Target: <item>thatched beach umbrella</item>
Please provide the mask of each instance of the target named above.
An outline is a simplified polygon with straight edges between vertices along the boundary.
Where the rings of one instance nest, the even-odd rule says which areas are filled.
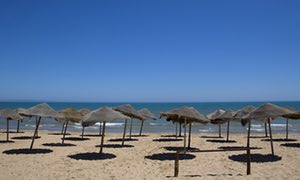
[[[132,119],[135,118],[141,120],[145,119],[129,104],[125,104],[127,105],[118,106],[114,108],[113,109],[120,112],[126,116],[130,117],[131,118],[130,121],[131,121],[130,126],[130,132],[129,137],[131,140],[132,126]],[[127,119],[125,119],[125,121],[123,135],[122,145],[124,145],[124,142],[126,133]]]
[[[146,108],[144,108],[138,111],[137,112],[145,119],[141,120],[141,124],[139,136],[143,135],[142,134],[142,132],[144,121],[144,120],[149,119],[155,120],[157,119],[153,113],[149,110]]]
[[[16,110],[11,109],[7,108],[8,109],[1,109],[0,112],[0,118],[6,119],[7,125],[7,130],[6,132],[7,136],[6,141],[9,142],[9,121],[12,120],[18,120],[19,123],[19,120],[24,119],[24,117],[18,114]]]
[[[106,122],[109,121],[114,121],[120,119],[130,119],[130,117],[126,116],[121,113],[116,111],[109,107],[103,107],[96,110],[92,111],[84,116],[82,120],[85,122],[90,122],[88,121],[95,122],[103,122],[103,127],[101,139],[100,151],[98,152],[102,153],[103,149],[104,138],[105,134],[105,130]]]
[[[80,123],[82,116],[80,112],[78,112],[75,110],[71,108],[67,108],[59,112],[62,113],[63,117],[64,118],[58,118],[58,121],[63,121],[65,125],[65,126],[62,139],[62,144],[64,144],[65,137],[69,121],[75,123]]]
[[[227,136],[226,140],[228,143],[229,139],[229,132],[230,122],[231,120],[235,120],[235,112],[231,110],[228,110],[226,111],[218,117],[214,119],[216,120],[215,121],[223,122],[223,123],[227,122]]]
[[[85,108],[81,108],[83,109],[79,109],[78,112],[82,115],[80,116],[84,116],[90,112],[90,110]],[[88,123],[85,124],[83,123],[82,122],[81,120],[82,131],[82,135],[81,135],[83,139],[84,133],[85,126],[86,127],[90,125]],[[90,124],[93,125],[96,123],[96,122],[94,124]]]
[[[33,116],[35,116],[37,119],[36,127],[33,135],[32,140],[30,147],[31,150],[33,147],[34,142],[38,129],[40,122],[42,117],[49,118],[63,118],[63,115],[57,112],[53,109],[47,104],[45,103],[41,103],[43,104],[39,104],[28,109],[18,109],[18,112],[20,115],[32,117]]]
[[[191,134],[191,123],[194,122],[198,122],[204,124],[205,124],[209,123],[209,119],[208,119],[202,114],[194,108],[192,107],[179,107],[181,108],[176,108],[167,112],[161,112],[160,115],[162,117],[166,117],[164,118],[170,119],[177,122],[183,122],[184,124],[184,151],[186,151],[186,126],[188,122],[189,124],[189,137],[188,148],[190,148]]]
[[[269,128],[270,139],[272,155],[274,156],[274,152],[272,134],[271,125],[271,121],[276,118],[288,114],[290,114],[295,113],[292,110],[275,105],[270,103],[267,103],[262,105],[258,108],[244,117],[242,118],[247,120],[249,124],[248,129],[249,132],[250,130],[250,124],[252,119],[258,120],[263,122],[267,121]],[[247,133],[250,134],[250,132]],[[250,145],[250,142],[249,143]]]
[[[300,118],[300,110],[299,112],[295,112],[290,114],[286,114],[282,116],[285,118],[286,118],[286,140],[288,140],[288,127],[289,119],[295,120],[299,120]]]
[[[223,122],[218,122],[217,119],[219,117],[224,113],[225,113],[225,110],[221,109],[219,109],[211,113],[206,116],[211,122],[213,124],[218,124],[219,132],[219,138],[221,138],[221,124],[224,122],[222,121]]]

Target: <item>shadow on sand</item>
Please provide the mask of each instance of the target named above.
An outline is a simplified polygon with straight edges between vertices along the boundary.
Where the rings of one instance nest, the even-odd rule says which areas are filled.
[[[234,140],[227,140],[229,141],[225,140],[219,140],[211,139],[213,140],[209,139],[205,141],[208,141],[206,142],[220,143],[234,143],[238,142]]]
[[[257,139],[268,138],[268,136],[267,138],[264,134],[264,136],[250,136],[250,138]],[[246,136],[245,138],[247,138]]]
[[[58,135],[62,136],[64,134],[62,133],[48,133],[48,135]],[[70,133],[66,133],[66,135],[72,135]]]
[[[275,155],[274,156],[271,154],[265,154],[267,155],[261,154],[251,154],[251,162],[260,163],[270,162],[274,162],[278,161],[282,159],[282,157]],[[247,154],[240,154],[236,155],[233,155],[229,156],[229,159],[235,161],[246,163],[247,161]]]
[[[121,142],[124,140],[121,138],[115,138],[117,139],[113,139],[107,140],[110,142]],[[138,141],[138,139],[136,139],[130,138],[132,139],[128,138],[125,138],[124,141]]]
[[[14,143],[14,141],[8,140],[10,141],[4,140],[0,140],[0,144],[10,143]]]
[[[216,136],[210,136],[204,135],[206,136],[200,136],[200,138],[216,138],[219,139],[224,137],[220,136],[222,137]]]
[[[165,150],[170,151],[183,151],[184,149],[184,147],[169,146],[163,147]],[[195,151],[200,151],[200,149],[191,147],[192,148],[186,148],[187,151],[192,151],[197,152]]]
[[[175,139],[176,135],[161,135],[161,137],[174,137]],[[182,136],[176,136],[179,137],[184,137]]]
[[[160,142],[169,142],[182,141],[182,139],[176,139],[164,138],[160,138],[158,139],[153,139],[153,141]]]
[[[16,136],[18,137],[13,137],[10,139],[19,140],[31,140],[32,138],[32,136]],[[35,139],[39,139],[42,137],[40,136],[36,136]]]
[[[161,153],[157,154],[152,154],[154,155],[145,156],[145,158],[153,160],[158,160],[162,161],[169,160],[175,160],[176,158],[176,153]],[[179,160],[188,160],[193,159],[197,156],[190,154],[179,154]]]
[[[281,144],[281,146],[288,147],[296,148],[300,148],[300,143],[283,143],[285,144]]]
[[[82,136],[86,137],[84,136],[89,137],[101,137],[101,135],[97,134],[85,134]]]
[[[44,154],[53,152],[53,150],[49,149],[13,149],[4,151],[2,152],[5,154],[11,155],[16,154]]]
[[[10,134],[14,134],[25,133],[22,131],[18,131],[20,132],[14,131],[9,131]],[[6,133],[6,131],[4,132],[0,132],[2,133]]]
[[[131,137],[148,137],[150,135],[140,135],[142,136],[138,135],[131,135]]]
[[[63,143],[46,143],[42,144],[43,146],[54,147],[64,147],[77,146],[75,144],[67,143],[61,144]]]
[[[91,140],[89,138],[75,137],[65,137],[64,140],[73,141],[82,141]],[[63,139],[62,137],[61,139]]]
[[[106,148],[128,148],[135,147],[133,145],[125,144],[123,146],[120,144],[104,144],[103,147]],[[100,145],[96,145],[95,147],[100,147]]]
[[[293,142],[298,140],[295,139],[291,139],[281,138],[280,138],[273,139],[273,142]],[[263,139],[260,141],[270,141],[270,139]]]
[[[220,146],[222,147],[218,147],[218,149],[227,150],[238,150],[243,149],[241,150],[248,148],[245,146]],[[261,149],[263,148],[257,147],[250,147],[250,149]]]
[[[105,153],[92,152],[88,153],[81,153],[73,155],[69,155],[68,157],[69,157],[76,160],[103,160],[116,158],[117,157],[113,154]]]

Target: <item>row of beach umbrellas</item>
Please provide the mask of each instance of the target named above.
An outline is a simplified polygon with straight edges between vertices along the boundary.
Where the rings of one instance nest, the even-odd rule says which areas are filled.
[[[156,119],[155,115],[147,109],[143,109],[136,111],[130,104],[114,107],[102,107],[92,111],[85,109],[81,109],[77,111],[71,108],[68,108],[58,112],[45,103],[42,103],[27,109],[20,108],[16,110],[8,109],[4,109],[0,110],[0,118],[7,119],[7,142],[9,139],[9,120],[22,120],[26,117],[36,119],[36,125],[34,133],[32,137],[30,148],[31,150],[33,147],[35,138],[38,133],[38,129],[42,118],[52,118],[62,123],[63,124],[62,133],[63,134],[62,143],[63,144],[69,122],[77,123],[81,123],[82,127],[82,136],[84,133],[84,128],[95,124],[100,122],[99,133],[101,137],[100,153],[102,153],[105,132],[106,122],[123,119],[125,121],[122,140],[122,144],[123,146],[126,134],[128,120],[130,120],[129,135],[130,139],[132,135],[132,123],[133,119],[137,119],[141,120],[140,135],[142,135],[144,120],[149,119]],[[191,129],[193,123],[197,123],[206,124],[210,122],[219,125],[219,134],[221,137],[220,124],[227,123],[227,142],[229,139],[229,129],[231,121],[241,122],[244,125],[248,124],[248,131],[247,146],[249,147],[250,143],[249,136],[250,138],[251,121],[256,120],[268,124],[269,130],[272,154],[274,155],[271,126],[271,121],[279,117],[287,118],[287,124],[289,119],[300,119],[300,113],[287,108],[282,107],[268,103],[267,103],[257,108],[250,106],[245,107],[237,111],[225,110],[220,109],[206,116],[194,108],[192,107],[181,107],[165,112],[160,112],[160,117],[172,122],[176,123],[176,133],[177,131],[177,124],[184,124],[184,151],[187,147],[190,148],[191,138]],[[187,125],[189,133],[187,143]]]

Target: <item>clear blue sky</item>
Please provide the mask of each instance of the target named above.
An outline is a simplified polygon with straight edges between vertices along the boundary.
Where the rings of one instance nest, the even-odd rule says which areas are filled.
[[[281,0],[233,1],[214,0],[200,1],[173,0],[123,1],[109,0],[85,1],[69,0],[17,1],[1,0],[0,5],[0,101],[15,100],[62,101],[210,101],[239,101],[300,100],[300,1]]]

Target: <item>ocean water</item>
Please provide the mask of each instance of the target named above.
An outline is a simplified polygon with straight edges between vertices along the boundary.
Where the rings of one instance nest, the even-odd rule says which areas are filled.
[[[217,109],[232,110],[237,110],[248,105],[259,106],[265,102],[207,102],[205,103],[129,103],[136,109],[147,108],[153,112],[158,118],[160,112],[167,111],[180,106],[192,106],[205,115]],[[176,127],[172,122],[168,122],[164,119],[160,119],[156,120],[145,120],[144,125],[143,132],[148,133],[174,133]],[[93,110],[105,106],[113,107],[128,103],[84,103],[50,102],[49,105],[57,111],[70,107],[77,109],[86,108]],[[211,124],[204,125],[202,124],[194,123],[192,127],[192,132],[194,133],[205,134],[218,133],[218,126]],[[40,125],[40,130],[56,131],[60,131],[63,125],[52,119],[43,118]],[[0,109],[5,108],[28,108],[39,103],[37,102],[0,102]],[[282,118],[278,118],[273,121],[272,126],[273,133],[285,133],[286,124],[286,120]],[[115,133],[123,131],[124,120],[118,120],[116,121],[107,123],[107,133],[111,132]],[[246,133],[246,127],[244,127],[238,122],[231,122],[230,127],[230,133]],[[300,133],[300,120],[289,120],[289,133]],[[20,125],[20,129],[33,130],[35,126],[35,119],[30,119],[26,118]],[[273,103],[282,106],[291,108],[298,111],[300,110],[300,102],[271,102]],[[258,132],[264,132],[264,124],[253,121],[251,129],[253,133]],[[78,124],[70,124],[67,130],[74,131],[81,131],[82,127]],[[133,133],[138,133],[140,126],[140,120],[133,120]],[[84,130],[87,132],[99,132],[99,123]],[[2,118],[0,121],[0,129],[2,130],[6,129],[6,121]],[[10,127],[12,130],[16,128],[16,122],[11,120]],[[226,132],[227,124],[222,124],[222,133]]]

